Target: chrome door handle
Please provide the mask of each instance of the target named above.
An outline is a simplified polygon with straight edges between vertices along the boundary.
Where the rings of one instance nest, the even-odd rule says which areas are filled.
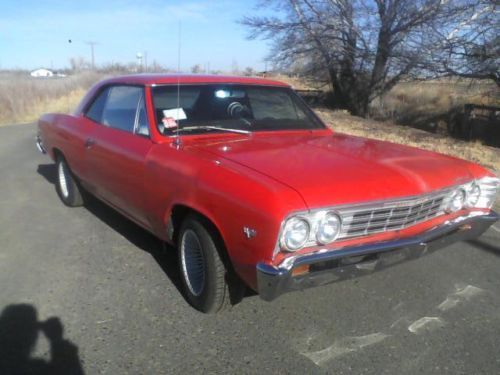
[[[92,148],[92,147],[95,143],[95,140],[92,138],[87,138],[85,142],[85,146],[87,149]]]

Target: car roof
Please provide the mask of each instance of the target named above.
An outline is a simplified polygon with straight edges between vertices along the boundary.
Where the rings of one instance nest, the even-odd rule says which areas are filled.
[[[102,84],[119,83],[151,85],[172,84],[189,84],[222,83],[248,84],[273,86],[290,87],[288,84],[278,81],[263,78],[222,75],[181,74],[136,74],[119,76],[107,79],[101,82]]]

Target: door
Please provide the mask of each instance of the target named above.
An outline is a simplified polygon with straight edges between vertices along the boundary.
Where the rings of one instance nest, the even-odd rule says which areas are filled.
[[[147,221],[144,205],[144,178],[146,157],[152,146],[149,136],[149,127],[146,114],[144,95],[144,88],[139,86],[118,85],[109,87],[106,94],[106,99],[99,121],[100,125],[96,125],[86,142],[86,157],[89,178],[95,190],[95,194],[139,223],[146,225]]]

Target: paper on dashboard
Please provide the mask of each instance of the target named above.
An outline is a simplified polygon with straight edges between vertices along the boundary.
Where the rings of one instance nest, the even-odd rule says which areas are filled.
[[[187,117],[183,109],[184,108],[172,108],[174,109],[169,109],[163,110],[163,114],[165,118],[172,118],[175,120],[183,120],[187,119]]]

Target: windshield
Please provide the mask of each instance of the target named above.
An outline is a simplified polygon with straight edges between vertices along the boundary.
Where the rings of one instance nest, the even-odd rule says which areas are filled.
[[[249,85],[223,84],[201,84],[199,85],[181,85],[178,89],[177,85],[159,86],[153,88],[153,98],[158,128],[163,135],[173,135],[177,130],[190,133],[215,132],[222,132],[226,130],[255,131],[301,129],[320,129],[324,127],[311,111],[297,96],[290,88]]]

